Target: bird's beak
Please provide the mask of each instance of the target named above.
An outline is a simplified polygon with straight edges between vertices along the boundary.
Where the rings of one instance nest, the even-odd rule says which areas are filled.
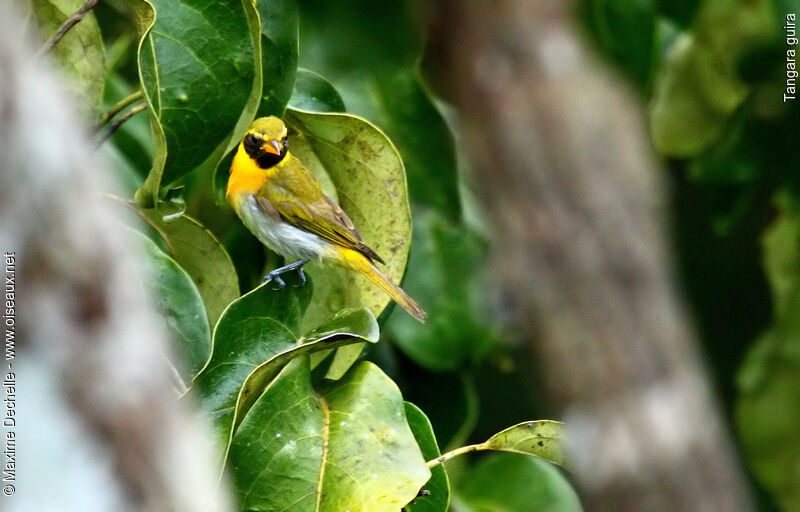
[[[280,142],[276,140],[273,140],[268,143],[262,146],[262,150],[268,153],[279,155],[281,154],[282,146]]]

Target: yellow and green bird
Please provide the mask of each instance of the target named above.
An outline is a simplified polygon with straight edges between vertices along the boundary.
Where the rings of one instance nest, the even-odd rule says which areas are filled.
[[[295,270],[304,282],[302,266],[310,261],[334,264],[350,269],[365,276],[387,294],[418,321],[425,322],[426,312],[374,264],[384,262],[363,240],[350,218],[334,201],[323,193],[320,183],[288,149],[287,128],[281,119],[273,116],[255,119],[240,143],[232,164],[226,195],[228,200],[245,225],[262,243],[288,260],[297,260],[267,274],[265,281],[271,279],[280,286],[285,286],[280,274]]]

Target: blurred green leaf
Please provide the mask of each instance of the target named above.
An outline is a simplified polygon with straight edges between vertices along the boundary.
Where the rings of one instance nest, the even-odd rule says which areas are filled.
[[[323,77],[312,71],[302,68],[298,69],[293,93],[289,102],[289,106],[293,109],[315,112],[346,112],[345,105],[341,97],[334,87]]]
[[[385,0],[381,2],[372,2],[361,0],[343,0],[333,3],[323,0],[298,0],[302,21],[301,28],[301,66],[314,70],[329,78],[349,73],[371,72],[388,67],[414,65],[421,51],[425,25],[417,4],[403,0]]]
[[[582,0],[579,4],[583,20],[602,50],[620,64],[626,72],[630,74],[641,87],[648,83],[654,48],[654,35],[657,15],[656,0],[642,0],[635,2],[624,0]]]
[[[239,290],[237,274],[229,255],[214,235],[193,218],[183,215],[166,221],[157,209],[140,209],[142,213],[165,241],[168,252],[186,271],[191,277],[203,299],[210,324],[213,327],[226,307],[239,297]]]
[[[273,115],[281,116],[292,94],[298,62],[298,30],[299,19],[298,10],[295,0],[256,1],[261,23],[261,47],[263,82],[263,91],[257,117]]]
[[[348,214],[363,237],[364,241],[385,260],[384,273],[396,282],[400,281],[404,271],[411,239],[411,225],[403,163],[390,140],[372,124],[358,117],[346,114],[316,113],[287,109],[286,120],[298,136],[290,142],[293,153],[296,147],[299,155],[310,148],[327,175],[327,180],[334,186],[339,204]],[[351,307],[368,307],[377,317],[389,302],[389,297],[363,277],[345,269],[311,264],[306,268],[319,287],[303,321],[304,328],[311,328],[341,309]],[[319,167],[302,158],[311,171],[319,173]],[[326,177],[318,175],[324,186]]]
[[[452,220],[457,220],[460,210],[453,134],[419,76],[418,63],[423,46],[426,14],[421,4],[394,0],[376,3],[357,0],[347,0],[334,6],[318,0],[305,0],[300,2],[303,19],[301,34],[301,65],[323,74],[341,95],[349,111],[365,118],[381,127],[396,145],[406,166],[410,197],[413,202],[433,207]],[[358,24],[358,30],[353,30],[353,23]]]
[[[496,342],[498,336],[493,327],[493,321],[488,309],[486,276],[482,274],[487,253],[485,243],[466,227],[451,225],[437,213],[428,211],[414,216],[414,233],[407,274],[404,284],[406,291],[429,309],[429,319],[423,326],[406,315],[392,312],[384,329],[398,347],[419,365],[434,371],[454,370],[481,359]]]
[[[800,506],[800,489],[797,485],[797,469],[800,464],[800,380],[800,324],[796,319],[800,317],[800,289],[795,287],[789,302],[786,316],[754,344],[740,369],[738,383],[740,392],[736,405],[736,419],[737,429],[747,463],[757,480],[772,494],[783,510],[798,510]]]
[[[742,103],[750,89],[738,75],[738,64],[748,51],[773,37],[777,28],[771,3],[766,0],[749,1],[739,0],[705,0],[701,6],[691,30],[683,33],[675,40],[659,70],[650,111],[650,125],[655,146],[663,154],[675,157],[688,157],[696,155],[719,138],[731,116]]]
[[[288,287],[279,291],[270,288],[270,283],[261,286],[237,299],[224,311],[214,331],[211,358],[194,380],[193,387],[205,411],[209,414],[222,443],[228,444],[233,427],[235,409],[241,388],[253,370],[273,357],[294,347],[299,339],[299,323],[311,296],[313,287],[310,281],[301,288]]]
[[[203,164],[215,167],[231,141],[239,139],[254,116],[260,100],[262,84],[260,43],[254,46],[253,41],[261,41],[258,15],[252,2],[239,0],[133,0],[132,5],[138,16],[141,41],[138,58],[142,87],[151,111],[156,153],[152,169],[144,185],[137,193],[137,202],[150,207],[156,200],[161,187],[171,185]]]
[[[141,279],[151,296],[155,298],[158,307],[165,318],[167,327],[177,345],[176,348],[181,360],[175,365],[185,383],[189,382],[205,364],[211,349],[211,334],[201,296],[188,274],[171,258],[163,253],[150,239],[137,232],[136,236],[150,258],[151,272]]]
[[[780,318],[787,314],[787,305],[800,281],[800,211],[794,208],[791,196],[785,192],[781,192],[775,197],[775,202],[780,214],[765,232],[762,238],[763,256],[763,264],[772,292],[772,298],[776,317]]]
[[[567,480],[557,468],[541,460],[516,454],[504,453],[497,453],[488,456],[473,468],[457,484],[457,502],[464,508],[473,512],[580,512],[582,508],[577,495]]]
[[[430,475],[404,415],[404,404],[396,385],[375,366],[365,362],[355,367],[342,379],[317,392],[311,387],[308,360],[304,357],[293,361],[261,396],[236,432],[231,448],[231,466],[240,496],[241,510],[313,510],[337,512],[361,510],[370,512],[397,511],[414,497]]]
[[[457,167],[454,138],[447,123],[435,104],[430,93],[423,84],[415,68],[398,69],[375,76],[371,95],[378,113],[378,121],[397,145],[406,167],[410,196],[414,203],[424,205],[434,209],[452,221],[459,219],[461,209],[459,200]]]
[[[106,77],[105,58],[105,49],[98,24],[94,15],[90,10],[81,22],[72,27],[51,52],[51,57],[68,78],[65,83],[72,94],[79,99],[79,104],[88,116],[98,117]],[[64,21],[82,7],[86,0],[37,0],[30,3],[39,29],[40,42],[44,42],[54,34]]]
[[[775,498],[784,510],[800,509],[800,489],[797,485],[797,469],[800,465],[800,372],[800,288],[798,278],[800,274],[800,217],[788,194],[780,194],[776,200],[781,214],[763,236],[764,266],[771,285],[775,310],[775,324],[752,346],[739,371],[738,380],[739,395],[736,405],[736,418],[737,428],[747,462],[757,479]]]
[[[421,490],[419,494],[408,506],[402,509],[406,512],[447,512],[450,499],[450,485],[444,465],[440,465],[431,469],[431,477]],[[440,455],[439,447],[430,422],[424,413],[413,404],[405,401],[405,412],[408,424],[425,459],[432,460]]]

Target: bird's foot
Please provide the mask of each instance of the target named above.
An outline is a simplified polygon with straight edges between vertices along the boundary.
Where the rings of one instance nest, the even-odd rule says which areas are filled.
[[[285,288],[286,284],[280,275],[296,270],[301,283],[296,287],[303,287],[306,283],[306,277],[304,272],[302,269],[303,265],[307,263],[307,260],[303,260],[301,259],[271,271],[265,276],[262,282],[273,281],[277,286],[276,291]]]

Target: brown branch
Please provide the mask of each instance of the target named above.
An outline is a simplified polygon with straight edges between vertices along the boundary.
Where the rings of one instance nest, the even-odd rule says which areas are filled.
[[[98,130],[131,104],[143,97],[143,92],[139,90],[119,101],[104,114],[98,124]]]
[[[107,140],[127,121],[134,116],[146,110],[147,106],[145,102],[142,102],[136,105],[110,125],[108,129],[103,132],[98,138],[96,143],[96,147],[100,146]]]
[[[57,30],[44,44],[39,50],[36,55],[38,57],[50,52],[66,34],[70,30],[85,17],[90,10],[95,7],[99,0],[87,0],[85,4],[77,11],[63,22],[61,26]]]
[[[735,452],[719,413],[698,354],[694,332],[681,305],[664,224],[664,207],[668,192],[663,175],[651,153],[641,106],[629,89],[598,62],[580,38],[572,17],[573,3],[541,0],[501,0],[494,2],[447,0],[440,5],[442,14],[431,29],[431,52],[440,86],[461,110],[466,147],[477,149],[472,154],[477,184],[492,224],[495,270],[516,321],[537,353],[548,396],[562,414],[570,441],[571,462],[588,510],[747,510],[752,507]]]

